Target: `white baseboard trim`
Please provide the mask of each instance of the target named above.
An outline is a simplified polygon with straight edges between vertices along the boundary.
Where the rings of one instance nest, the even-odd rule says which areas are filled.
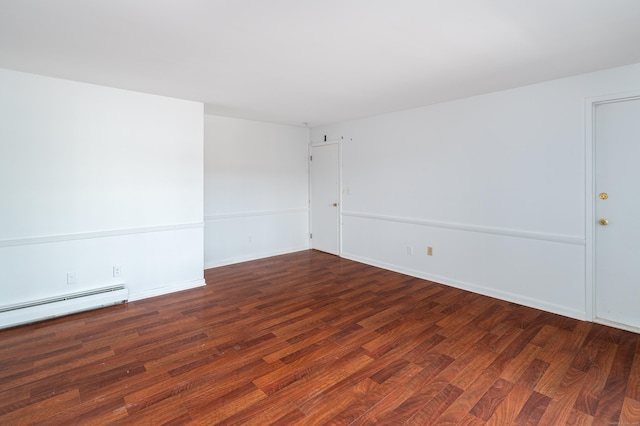
[[[621,323],[597,317],[592,321],[597,323],[615,328],[624,330],[640,334],[640,328],[634,326]]]
[[[131,292],[129,296],[129,301],[134,301],[167,294],[179,291],[186,290],[199,287],[206,285],[204,278],[200,279],[172,284],[166,286],[155,288],[137,292]]]
[[[287,249],[277,250],[266,252],[256,253],[246,256],[222,259],[213,261],[205,261],[205,269],[209,269],[234,264],[275,256],[297,252],[309,250],[308,246],[304,247],[296,247]]]
[[[586,312],[574,310],[563,306],[550,303],[537,299],[526,297],[512,293],[494,289],[437,275],[429,274],[424,272],[387,263],[356,255],[343,252],[342,257],[347,259],[411,276],[427,280],[479,294],[530,307],[557,314],[580,320],[586,320]]]

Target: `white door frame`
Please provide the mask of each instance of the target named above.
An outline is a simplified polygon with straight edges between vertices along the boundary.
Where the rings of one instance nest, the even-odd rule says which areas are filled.
[[[636,91],[585,98],[585,175],[586,179],[585,206],[585,234],[586,238],[585,257],[585,284],[586,320],[607,324],[606,322],[596,318],[595,301],[596,284],[595,279],[595,243],[594,238],[596,226],[595,219],[595,210],[596,206],[595,197],[595,107],[602,104],[640,99],[640,91]],[[617,323],[615,327],[621,327]]]
[[[308,150],[308,171],[309,169],[308,178],[309,204],[309,225],[310,233],[312,233],[312,218],[312,208],[313,198],[311,180],[311,156],[314,147],[320,147],[330,145],[338,145],[338,186],[337,190],[338,194],[338,231],[338,252],[337,254],[340,258],[343,252],[342,247],[342,171],[342,141],[345,137],[340,137],[339,139],[326,141],[327,142],[310,142]],[[311,249],[313,245],[310,238],[309,246]]]

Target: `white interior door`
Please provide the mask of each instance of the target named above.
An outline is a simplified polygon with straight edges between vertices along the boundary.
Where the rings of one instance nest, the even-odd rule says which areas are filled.
[[[339,254],[339,187],[340,183],[339,152],[339,144],[335,143],[319,146],[313,146],[311,150],[310,172],[311,206],[311,248],[337,255]]]
[[[595,105],[595,218],[596,222],[595,237],[595,317],[602,322],[612,322],[640,329],[640,99],[634,99]]]

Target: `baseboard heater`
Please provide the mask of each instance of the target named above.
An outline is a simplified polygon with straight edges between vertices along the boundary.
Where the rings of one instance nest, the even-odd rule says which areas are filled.
[[[0,306],[0,329],[11,327],[61,316],[123,303],[129,300],[128,289],[122,284],[63,295],[6,306]]]

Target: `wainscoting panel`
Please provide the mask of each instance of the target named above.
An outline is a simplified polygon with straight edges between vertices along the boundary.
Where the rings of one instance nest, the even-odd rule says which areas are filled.
[[[514,231],[509,235],[505,232],[493,232],[489,229],[475,229],[471,226],[439,226],[435,224],[351,214],[345,214],[343,218],[343,257],[479,293],[579,319],[585,319],[584,260],[585,252],[584,241],[581,237],[565,236],[554,236]],[[432,248],[432,255],[428,256],[428,247]]]
[[[245,212],[231,214],[211,215],[205,216],[205,268],[209,268],[303,250],[309,249],[308,218],[308,208]]]

